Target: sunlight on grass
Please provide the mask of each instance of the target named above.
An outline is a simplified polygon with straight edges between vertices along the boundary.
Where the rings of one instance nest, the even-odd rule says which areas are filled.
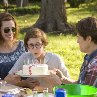
[[[71,78],[76,79],[78,78],[80,66],[81,66],[83,57],[83,53],[80,52],[79,47],[76,41],[76,36],[68,35],[64,36],[64,35],[60,36],[52,36],[48,37],[49,39],[49,43],[46,49],[48,50],[46,51],[50,51],[55,53],[61,56],[63,59],[66,65],[67,66],[71,76]]]
[[[69,8],[65,11],[67,11],[67,19],[69,23],[75,23],[81,19],[87,17],[93,16],[97,16],[97,12],[94,11],[92,7],[91,11],[87,6],[84,5],[83,7],[83,5],[78,8]]]
[[[48,38],[48,42],[49,42],[48,46],[45,48],[46,50],[47,51],[55,53],[61,56],[62,59],[64,60],[65,64],[66,65],[71,76],[71,78],[76,79],[77,79],[80,71],[79,71],[81,64],[82,66],[83,56],[84,54],[80,52],[79,47],[76,41],[76,36],[70,35],[65,35],[67,36],[61,35],[62,36],[58,35],[60,36],[48,35],[47,33]],[[20,39],[23,39],[24,35],[25,34],[20,34]]]
[[[19,16],[14,17],[16,18],[18,25],[18,26],[23,28],[24,27],[28,27],[34,24],[38,18],[39,16],[39,14],[33,14],[35,15],[28,14],[27,15]]]
[[[76,41],[76,36],[70,35],[65,35],[67,36],[61,35],[58,36],[58,35],[53,36],[55,35],[48,35],[48,39],[49,43],[47,47],[46,48],[47,51],[53,52],[61,56],[63,59],[70,73],[71,77],[71,78],[76,79],[77,79],[80,71],[79,71],[83,61],[83,57],[84,55],[81,51],[80,53],[79,47]],[[82,5],[78,8],[69,8],[65,11],[67,11],[67,18],[69,23],[74,24],[81,19],[89,16],[97,16],[97,11],[96,13],[93,9],[92,11],[92,7],[84,6],[86,5]],[[17,24],[18,22],[19,27],[27,27],[33,25],[37,20],[39,16],[38,14],[34,15],[29,14],[21,16],[16,16]],[[19,38],[22,39],[24,38],[24,34],[20,34]]]

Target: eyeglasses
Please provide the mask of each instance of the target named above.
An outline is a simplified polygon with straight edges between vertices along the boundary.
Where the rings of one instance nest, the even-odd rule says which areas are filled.
[[[15,32],[16,32],[16,28],[14,27],[8,28],[10,27],[6,27],[2,30],[4,30],[4,33],[9,33],[10,31]]]
[[[40,49],[41,48],[43,44],[38,42],[38,43],[35,44],[31,43],[28,45],[28,47],[34,49],[34,47],[38,49]]]

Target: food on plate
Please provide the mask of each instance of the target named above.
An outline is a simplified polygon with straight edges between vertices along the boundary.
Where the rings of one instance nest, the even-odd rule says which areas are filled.
[[[31,89],[27,88],[24,88],[20,90],[21,93],[25,95],[32,95],[33,93]]]
[[[43,92],[44,88],[45,87],[40,86],[36,86],[33,90],[36,90],[38,92]]]

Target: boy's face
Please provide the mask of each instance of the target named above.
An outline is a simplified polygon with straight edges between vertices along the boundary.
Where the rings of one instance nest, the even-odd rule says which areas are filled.
[[[80,51],[88,54],[90,53],[91,43],[91,39],[92,38],[88,37],[85,39],[81,36],[78,34],[77,35],[77,42],[79,45]]]
[[[33,54],[35,58],[37,58],[41,57],[42,54],[43,56],[44,48],[42,42],[40,38],[30,38],[27,43],[28,45],[28,50]]]

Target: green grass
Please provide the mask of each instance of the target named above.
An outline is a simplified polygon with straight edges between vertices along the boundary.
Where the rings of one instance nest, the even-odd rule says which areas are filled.
[[[65,35],[67,36],[61,35],[52,35],[48,34],[48,38],[49,42],[48,46],[46,48],[47,51],[53,52],[60,55],[63,59],[70,73],[71,77],[71,78],[76,79],[78,78],[79,72],[80,67],[83,61],[83,57],[84,55],[81,51],[80,53],[79,47],[76,41],[76,36],[70,35]],[[95,16],[96,18],[97,14],[96,9],[93,9],[96,7],[92,5],[96,5],[93,3],[93,4],[89,4],[88,6],[84,4],[82,5],[78,8],[68,8],[66,9],[67,13],[68,24],[69,23],[74,24],[79,20],[85,17],[91,16]],[[39,16],[39,14],[25,14],[27,15],[19,16],[15,16],[18,24],[20,28],[22,28],[30,26],[34,24],[37,20]],[[22,39],[24,38],[24,34],[20,34],[19,38]]]
[[[63,36],[65,35],[57,36],[49,36],[48,34],[49,43],[46,49],[48,50],[46,51],[50,51],[60,55],[64,61],[65,63],[68,68],[69,72],[71,76],[71,78],[76,79],[78,78],[79,72],[80,67],[82,63],[83,53],[80,52],[79,47],[76,41],[76,36],[69,35]]]
[[[96,2],[83,4],[79,6],[81,7],[77,8],[67,8],[67,16],[68,22],[73,23],[75,23],[81,19],[87,17],[93,16],[97,17],[97,0]]]
[[[79,47],[76,41],[76,36],[70,35],[65,35],[67,36],[61,35],[54,35],[56,36],[48,34],[48,39],[49,43],[47,47],[46,48],[47,51],[53,52],[60,55],[64,61],[68,69],[71,76],[71,78],[76,79],[77,79],[80,71],[79,71],[83,61],[83,57],[84,55],[81,51],[80,53]],[[80,8],[68,8],[67,11],[67,18],[69,23],[74,24],[79,20],[85,17],[92,16],[92,15],[97,16],[97,11],[96,13],[93,9],[92,11],[93,7],[92,9],[90,6],[91,10],[87,7],[89,6],[81,5]],[[26,27],[34,24],[35,23],[39,16],[39,14],[34,15],[28,14],[27,15],[21,16],[16,17],[18,24],[21,27]],[[24,39],[23,38],[24,35],[20,35],[20,38]]]
[[[39,14],[33,14],[35,15],[28,14],[27,15],[19,16],[15,16],[17,22],[20,28],[28,27],[34,24],[38,18],[39,16]]]
[[[65,35],[67,36],[61,35],[53,35],[47,34],[49,43],[47,47],[46,46],[46,51],[49,51],[57,54],[60,55],[63,60],[64,60],[65,64],[66,65],[71,76],[71,78],[76,79],[78,78],[80,67],[82,63],[83,59],[83,55],[84,55],[81,51],[80,53],[79,47],[76,41],[76,36],[70,35]],[[19,36],[21,37],[19,38],[23,39],[24,34]]]
[[[78,8],[69,8],[69,7],[66,9],[67,13],[67,19],[68,23],[73,24],[77,23],[80,19],[91,16],[93,16],[97,17],[97,10],[96,12],[97,8],[96,6],[95,8],[96,4],[94,3],[90,3],[92,4],[84,4],[82,5]],[[16,16],[17,22],[20,28],[22,28],[30,26],[34,24],[39,17],[39,14],[26,14],[22,16]],[[35,8],[37,6],[38,9],[39,7],[38,8],[39,3],[38,5],[34,5]]]

